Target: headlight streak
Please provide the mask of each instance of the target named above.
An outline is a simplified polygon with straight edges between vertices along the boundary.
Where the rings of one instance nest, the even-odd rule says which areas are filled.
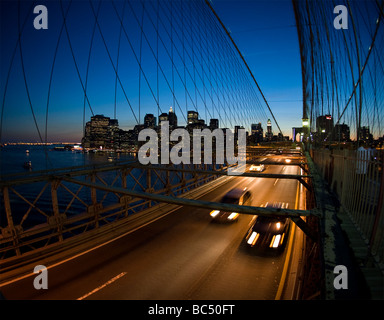
[[[257,241],[259,237],[260,234],[254,231],[253,231],[247,242],[249,244],[253,246]]]
[[[211,217],[213,217],[213,218],[217,216],[220,212],[219,210],[214,210],[210,212]]]
[[[231,220],[235,219],[238,215],[238,213],[232,212],[228,217],[228,218],[226,219]]]
[[[273,248],[277,248],[280,244],[281,236],[281,234],[277,234],[279,235],[274,235],[272,239],[269,247]]]

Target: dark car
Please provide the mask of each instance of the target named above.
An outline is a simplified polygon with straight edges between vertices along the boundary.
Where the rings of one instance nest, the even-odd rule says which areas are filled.
[[[279,217],[257,216],[253,224],[249,230],[246,236],[246,240],[247,244],[251,247],[268,248],[277,249],[283,246],[287,238],[288,230],[289,232],[290,219],[283,217]],[[268,205],[265,207],[280,208],[287,208],[288,204],[287,205],[280,203],[273,205]]]
[[[223,203],[242,205],[252,205],[252,196],[251,192],[247,190],[247,188],[242,189],[238,188],[234,188],[228,192],[224,195],[220,202]],[[216,210],[211,210],[210,215],[215,221],[230,222],[237,221],[238,217],[239,217],[239,213]]]

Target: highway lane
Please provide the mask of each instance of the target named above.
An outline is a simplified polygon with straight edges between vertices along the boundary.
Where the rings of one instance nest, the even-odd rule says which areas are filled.
[[[285,258],[285,252],[278,254],[268,254],[247,250],[244,238],[254,216],[241,215],[237,223],[227,224],[212,223],[208,210],[188,207],[184,207],[155,222],[109,244],[48,270],[48,290],[34,290],[33,285],[33,278],[29,277],[0,289],[6,299],[185,299],[274,299],[280,280]],[[253,206],[265,206],[267,202],[279,201],[288,203],[289,207],[294,209],[298,182],[294,180],[259,178],[235,177],[225,184],[204,196],[203,200],[218,201],[232,187],[247,188],[253,193]],[[267,166],[265,173],[281,173],[294,174],[300,172],[296,166]]]

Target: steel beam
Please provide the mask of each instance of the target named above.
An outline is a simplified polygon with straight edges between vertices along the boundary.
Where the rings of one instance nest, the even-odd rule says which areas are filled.
[[[158,170],[162,170],[180,172],[191,173],[195,173],[205,175],[228,175],[228,171],[224,170],[217,171],[213,170],[206,170],[186,169],[171,167],[165,167],[149,165],[143,165],[137,163],[129,165],[135,168],[149,169]],[[245,172],[240,175],[236,175],[236,177],[256,177],[269,178],[294,179],[309,178],[313,177],[310,175],[305,175],[285,174],[257,173]]]
[[[218,171],[214,170],[190,169],[171,167],[167,167],[151,165],[143,165],[137,162],[133,163],[124,163],[117,165],[108,166],[108,165],[96,168],[92,167],[87,169],[82,168],[80,171],[73,171],[71,167],[66,170],[59,171],[54,175],[31,176],[27,175],[19,179],[9,180],[4,180],[0,181],[0,188],[4,188],[4,187],[44,181],[50,181],[53,179],[61,179],[64,177],[74,177],[84,175],[93,175],[97,172],[119,170],[123,172],[130,172],[126,170],[134,168],[146,170],[163,170],[168,172],[175,171],[173,172],[190,173],[196,175],[210,175],[227,176],[228,172],[225,170]],[[307,184],[302,182],[304,178],[312,178],[311,175],[278,174],[264,173],[258,173],[244,172],[243,174],[235,176],[238,177],[270,178],[289,179],[295,179],[301,182],[308,188]],[[95,196],[93,193],[93,199]]]
[[[12,234],[13,238],[13,245],[16,249],[16,255],[19,256],[21,255],[20,249],[18,247],[18,230],[15,226],[13,222],[13,220],[11,208],[9,195],[9,191],[7,187],[5,187],[2,189],[4,204],[7,220],[8,225],[6,229],[3,229],[3,232]]]
[[[301,217],[304,216],[318,216],[317,211],[284,209],[278,208],[270,208],[247,206],[198,200],[194,200],[183,198],[149,193],[123,189],[118,187],[113,187],[90,182],[81,181],[67,177],[62,179],[70,183],[82,185],[87,187],[121,194],[139,198],[179,205],[182,206],[189,206],[201,208],[209,210],[220,210],[245,214],[265,216],[276,217],[284,217],[291,218],[292,220],[305,234],[313,239],[317,238],[316,233],[310,229],[310,228]]]

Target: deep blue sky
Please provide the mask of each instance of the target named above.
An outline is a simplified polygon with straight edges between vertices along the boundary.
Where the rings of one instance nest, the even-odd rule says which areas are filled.
[[[59,1],[22,2],[19,13],[17,1],[1,1],[1,78],[0,105],[4,106],[1,137],[2,142],[13,141],[40,141],[35,119],[43,141],[45,138],[45,126],[50,73],[61,27],[62,15]],[[215,0],[211,3],[229,30],[253,72],[271,107],[284,135],[291,135],[291,127],[301,125],[302,96],[300,64],[297,35],[291,1],[231,0]],[[83,127],[84,85],[90,40],[93,28],[94,17],[87,0],[76,1],[76,12],[71,11],[67,21],[72,47],[83,84],[81,84],[64,31],[58,46],[51,86],[48,117],[48,141],[80,141]],[[94,114],[103,114],[113,117],[115,77],[101,38],[99,35],[94,40],[94,49],[88,77],[89,98]],[[111,5],[102,5],[100,24],[103,30],[110,30],[105,35],[107,44],[117,43],[119,26]],[[117,102],[117,116],[121,128],[127,129],[136,124],[127,105],[123,109],[120,105],[126,104],[123,92],[119,90]],[[48,9],[48,30],[35,30],[32,23],[35,16],[31,11],[36,4],[45,4]],[[137,86],[137,74],[123,74],[124,87]],[[135,58],[132,56],[120,62],[119,70],[132,67]],[[25,21],[22,37],[22,53],[17,45],[19,18],[22,26]],[[146,112],[158,114],[152,99],[151,107],[143,108],[140,115],[141,122]],[[15,47],[16,52],[8,82],[7,91],[3,101],[5,86],[9,68]],[[147,62],[148,77],[155,77],[155,65]],[[28,90],[25,86],[20,53],[23,57]],[[87,122],[92,114],[86,101],[85,118]],[[132,34],[141,34],[133,23],[128,28]],[[133,108],[137,103],[137,99],[128,92]],[[122,9],[123,1],[115,1],[116,7]],[[118,50],[109,52],[114,60]],[[149,97],[151,92],[143,90],[142,94]],[[64,13],[69,2],[63,2]],[[138,36],[132,45],[138,47]],[[128,49],[128,44],[124,43],[121,50]],[[33,109],[34,117],[29,103],[28,92]],[[94,1],[94,7],[97,11],[98,1]],[[140,1],[133,1],[133,6],[139,5]],[[164,96],[162,101],[173,98]],[[183,119],[179,115],[179,120],[183,125]],[[274,133],[278,132],[273,123]],[[146,103],[144,96],[141,104]]]
[[[237,1],[223,0],[215,0],[212,4],[224,23],[230,29],[231,34],[245,58],[261,88],[284,134],[291,136],[292,127],[301,126],[302,110],[302,93],[300,57],[297,32],[291,0],[241,0]]]

